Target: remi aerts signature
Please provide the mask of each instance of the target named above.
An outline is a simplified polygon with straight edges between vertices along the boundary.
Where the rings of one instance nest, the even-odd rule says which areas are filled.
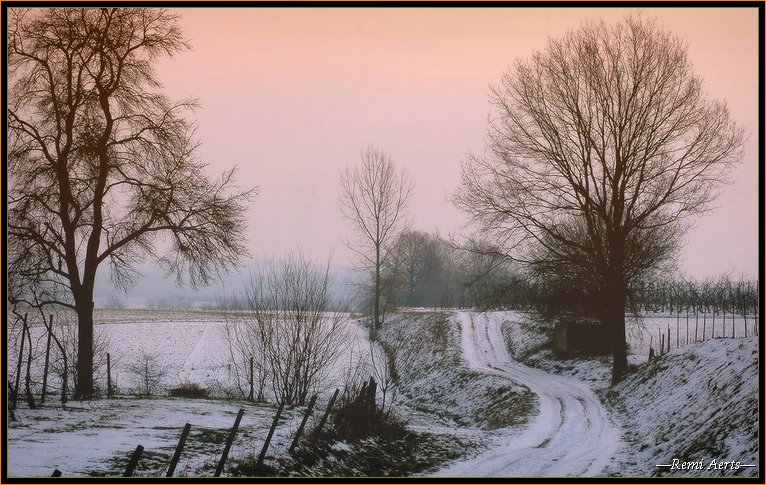
[[[726,461],[714,459],[706,461],[702,460],[696,461],[685,461],[675,458],[668,464],[657,464],[656,467],[665,467],[671,470],[736,470],[743,468],[755,467],[757,465],[751,464],[742,464],[741,462],[732,460],[730,461]]]

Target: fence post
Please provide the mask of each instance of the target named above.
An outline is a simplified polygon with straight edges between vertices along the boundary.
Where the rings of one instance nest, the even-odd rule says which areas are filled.
[[[49,369],[50,353],[52,333],[52,321],[53,315],[49,314],[50,322],[48,326],[50,330],[48,333],[46,347],[42,387],[40,405],[44,404],[47,388],[47,382]]]
[[[746,339],[748,337],[747,322],[747,310],[745,301],[745,297],[743,294],[742,299],[743,318],[744,320],[744,335]]]
[[[144,450],[143,445],[138,445],[132,455],[124,473],[122,477],[132,477],[136,466]]]
[[[217,466],[214,477],[220,477],[222,472],[232,444],[238,429],[241,420],[245,410],[240,408],[234,424],[227,439],[224,450]]]
[[[35,401],[31,389],[31,374],[32,352],[31,330],[27,324],[26,329],[26,334],[28,341],[28,355],[26,364],[25,385],[26,396],[28,405],[30,409],[36,409]]]
[[[671,330],[670,325],[668,322],[667,331],[668,336],[667,341],[667,351],[670,352],[671,348]]]
[[[376,410],[375,407],[375,401],[377,386],[377,384],[373,377],[370,377],[370,383],[368,387],[367,403],[367,412],[370,416],[374,415]]]
[[[19,354],[17,365],[16,380],[14,387],[14,390],[12,395],[11,408],[16,410],[19,391],[19,387],[21,376],[21,368],[23,359],[23,355],[26,330],[27,318],[27,313],[25,313],[22,322],[23,322]]]
[[[248,399],[251,401],[255,400],[254,399],[254,358],[250,357],[249,361],[250,381],[250,386]]]
[[[298,442],[303,432],[306,423],[312,411],[315,404],[317,398],[317,394],[314,394],[309,403],[306,411],[301,422],[294,438],[288,452],[292,453]]]
[[[318,437],[322,429],[325,424],[329,414],[338,396],[340,391],[336,387],[336,389],[324,412],[322,417],[317,427],[313,430],[312,434],[312,438]]]
[[[703,309],[703,322],[702,341],[704,342],[706,339],[706,325],[707,309],[705,306]]]
[[[279,406],[276,414],[259,456],[257,461],[256,468],[259,469],[262,465],[276,427],[281,416],[284,406],[284,401]]]
[[[181,435],[174,454],[171,460],[168,471],[166,475],[168,477],[172,477],[178,462],[186,440],[190,431],[191,425],[188,423],[186,423]]]
[[[107,353],[107,398],[111,398],[113,394],[112,388],[111,367],[111,358],[110,353]]]

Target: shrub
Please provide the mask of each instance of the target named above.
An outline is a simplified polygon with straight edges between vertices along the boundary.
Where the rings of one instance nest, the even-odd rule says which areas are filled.
[[[176,387],[169,390],[170,396],[174,397],[195,398],[205,398],[209,395],[207,389],[203,388],[196,383],[190,382],[185,382]]]

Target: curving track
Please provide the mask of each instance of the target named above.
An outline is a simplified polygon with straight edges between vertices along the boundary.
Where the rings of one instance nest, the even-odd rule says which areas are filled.
[[[586,384],[574,379],[550,374],[540,370],[527,367],[513,360],[507,352],[501,330],[501,319],[489,313],[458,312],[457,317],[461,323],[462,345],[466,361],[471,368],[496,375],[524,385],[538,396],[539,412],[523,430],[507,429],[502,432],[496,447],[470,460],[456,463],[437,474],[444,476],[592,476],[601,474],[620,443],[619,430],[612,424],[599,400]]]

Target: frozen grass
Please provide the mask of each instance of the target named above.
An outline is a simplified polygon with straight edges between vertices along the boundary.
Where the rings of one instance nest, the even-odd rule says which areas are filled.
[[[211,476],[220,458],[226,438],[235,420],[239,408],[245,409],[239,432],[230,451],[230,460],[234,461],[260,448],[276,411],[275,407],[235,401],[164,398],[160,399],[117,399],[70,403],[66,408],[17,409],[18,421],[10,423],[8,431],[8,475],[17,477],[30,476],[49,476],[57,468],[66,476],[121,476],[133,451],[139,443],[146,449],[136,469],[135,476],[164,476],[185,422],[193,426],[174,476]],[[272,442],[271,457],[284,455],[301,417],[301,407],[284,412]]]
[[[672,460],[738,460],[745,464],[757,464],[758,339],[716,339],[681,347],[638,369],[616,388],[609,391],[610,357],[558,359],[546,347],[549,331],[521,314],[497,311],[491,318],[503,320],[503,336],[513,358],[546,371],[583,380],[605,397],[612,416],[623,424],[627,446],[619,452],[608,470],[613,475],[649,475],[679,472],[654,467]],[[301,416],[302,408],[285,411],[266,460],[279,474],[344,476],[430,474],[448,460],[467,460],[496,445],[503,429],[522,429],[537,412],[538,400],[523,386],[510,384],[508,380],[469,369],[461,349],[460,325],[451,312],[418,311],[391,315],[379,337],[395,351],[399,394],[397,410],[408,424],[404,435],[330,444],[305,461],[297,461],[285,452]],[[142,476],[163,476],[184,423],[192,423],[192,431],[176,476],[211,476],[223,447],[223,442],[240,406],[246,409],[240,432],[231,451],[228,470],[257,456],[276,409],[245,402],[201,399],[140,399],[124,398],[70,403],[64,410],[52,403],[39,410],[18,409],[18,422],[9,423],[7,455],[10,476],[48,476],[57,467],[67,476],[121,475],[132,451],[139,443],[147,449],[135,474]],[[102,313],[98,330],[106,333],[116,364],[115,381],[127,387],[129,376],[119,369],[137,350],[153,350],[163,355],[173,372],[171,384],[184,381],[214,382],[225,369],[221,337],[222,316],[214,312],[118,311]],[[675,317],[652,317],[646,335],[675,322]],[[734,471],[705,470],[706,475],[756,474],[760,468],[743,468]],[[645,364],[646,356],[634,341],[630,361],[634,365]],[[354,336],[360,343],[355,357],[364,356],[364,330],[356,325]]]
[[[467,367],[461,348],[460,327],[452,312],[402,312],[390,316],[379,337],[396,351],[395,361],[401,404],[410,409],[412,421],[417,422],[419,412],[427,417],[425,424],[454,428],[470,428],[484,430],[493,430],[510,426],[523,426],[535,407],[534,397],[525,386],[512,384],[506,379],[473,371]]]
[[[643,366],[606,394],[608,402],[622,420],[626,439],[632,445],[618,456],[612,466],[613,473],[622,475],[663,476],[754,476],[759,474],[758,451],[758,338],[716,339],[694,344],[674,350]],[[659,464],[671,464],[674,458],[681,462],[702,461],[706,467],[702,470],[682,470],[655,466]],[[713,459],[720,461],[738,461],[742,464],[757,466],[723,470],[708,468]]]
[[[503,312],[505,340],[513,356],[526,364],[554,373],[583,380],[601,395],[610,413],[622,426],[627,446],[618,453],[608,471],[612,475],[635,476],[673,475],[696,476],[730,476],[758,474],[759,467],[722,470],[673,470],[656,464],[672,464],[673,457],[683,461],[702,460],[706,468],[714,458],[720,461],[738,460],[743,464],[758,464],[758,338],[711,338],[712,320],[708,314],[706,342],[693,342],[694,320],[690,324],[690,343],[686,344],[685,316],[679,319],[680,347],[675,346],[676,316],[646,315],[641,326],[628,333],[631,372],[621,384],[611,389],[611,356],[561,358],[552,352],[546,342],[549,331],[523,315],[514,316],[513,312]],[[671,351],[651,362],[647,362],[649,335],[654,334],[653,345],[657,351],[657,328],[667,333],[669,323],[671,327]],[[736,335],[744,336],[744,321],[735,319]],[[716,319],[717,336],[721,337],[722,319]],[[731,319],[727,323],[727,336],[731,335]],[[702,337],[702,322],[700,318],[698,338]]]

